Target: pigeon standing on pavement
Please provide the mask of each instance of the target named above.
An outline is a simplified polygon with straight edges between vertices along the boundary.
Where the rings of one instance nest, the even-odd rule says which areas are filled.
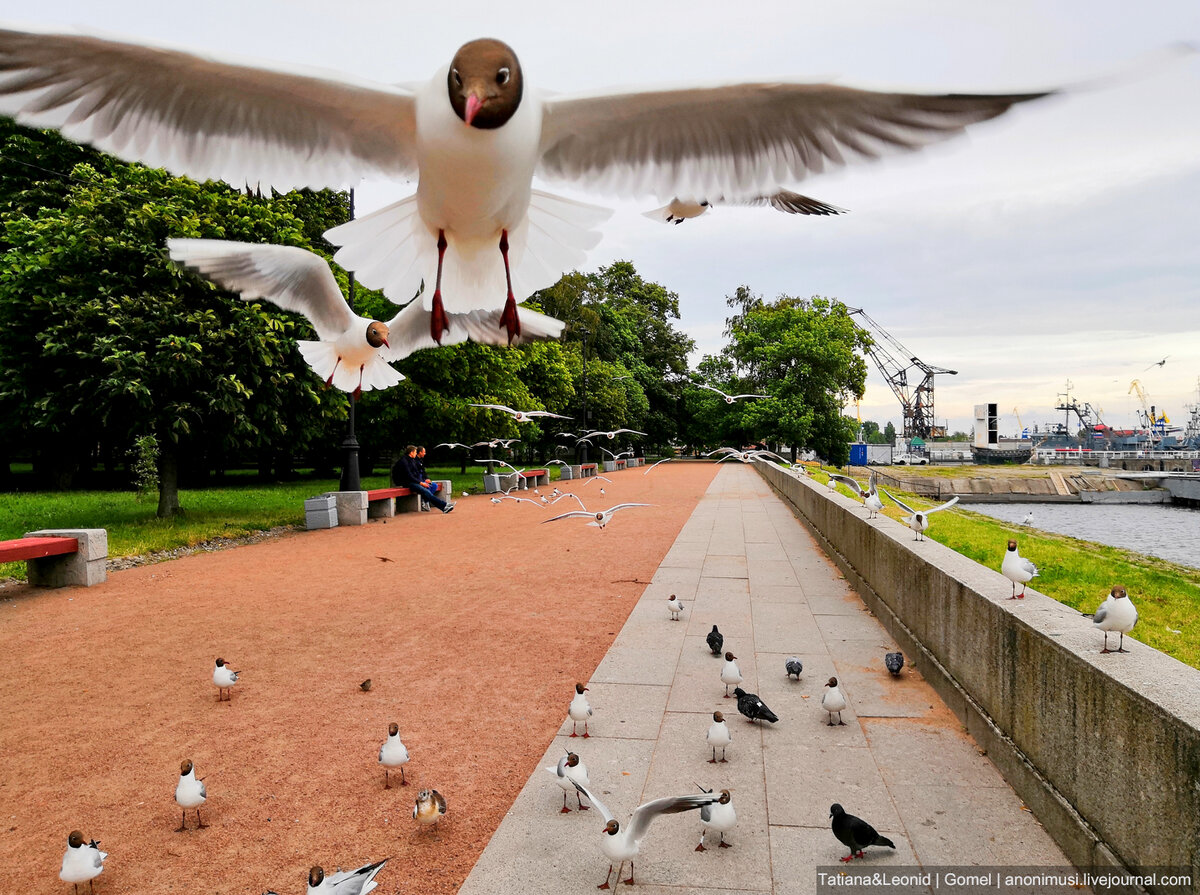
[[[885,654],[884,660],[887,670],[894,676],[899,676],[904,664],[904,655],[900,652],[889,652]]]
[[[802,660],[795,656],[789,656],[785,661],[785,669],[789,679],[794,675],[798,681],[803,670]]]
[[[1020,556],[1017,550],[1016,540],[1010,539],[1007,545],[1007,550],[1001,566],[1001,573],[1012,582],[1012,595],[1009,599],[1023,599],[1025,595],[1025,587],[1030,580],[1039,574],[1037,567],[1030,561]],[[1018,583],[1022,585],[1021,593],[1017,594],[1015,588]]]
[[[435,789],[429,790],[420,790],[411,816],[420,824],[428,826],[437,823],[447,812],[447,804],[445,798]]]
[[[838,715],[838,725],[846,726],[841,717],[841,712],[848,706],[844,695],[840,689],[836,677],[831,677],[826,684],[827,688],[822,698],[822,707],[829,715],[828,726],[834,726],[833,715]]]
[[[1104,647],[1101,652],[1105,654],[1112,652],[1130,652],[1123,649],[1123,636],[1134,628],[1138,618],[1138,612],[1127,595],[1126,589],[1119,585],[1112,588],[1110,594],[1096,611],[1093,617],[1094,627],[1104,632]],[[1107,646],[1107,636],[1109,632],[1119,632],[1120,638],[1118,650],[1112,651]]]
[[[738,687],[734,691],[737,701],[738,711],[752,722],[764,720],[775,724],[779,719],[761,700],[756,694],[747,692]]]
[[[195,809],[197,818],[197,830],[206,827],[201,818],[199,809],[206,801],[206,788],[202,780],[196,778],[193,762],[185,759],[181,764],[181,772],[175,792],[175,800],[182,810],[181,827],[175,831],[180,832],[186,831],[186,813],[188,809]]]
[[[592,716],[593,711],[584,693],[589,689],[581,683],[576,683],[575,688],[575,694],[569,706],[568,714],[573,724],[572,738],[577,736],[577,723],[582,721],[585,725],[584,738],[588,738],[588,719]]]
[[[731,742],[731,735],[727,724],[724,719],[723,712],[715,711],[712,716],[712,723],[709,727],[706,737],[706,742],[712,749],[713,756],[708,763],[717,763],[716,750],[720,747],[721,753],[720,763],[726,762],[725,751],[727,747]]]
[[[407,748],[400,738],[397,723],[389,723],[389,731],[387,740],[383,743],[379,751],[379,763],[385,767],[385,789],[390,789],[389,768],[399,767],[401,771],[401,786],[408,785],[406,780],[403,766],[409,761],[409,754]]]
[[[839,859],[843,862],[849,862],[856,857],[864,859],[863,848],[871,846],[880,846],[895,849],[894,843],[885,837],[879,835],[871,825],[860,818],[846,813],[840,804],[832,804],[830,811],[832,822],[832,830],[837,839],[850,849],[850,855]]]
[[[720,674],[720,679],[725,685],[725,694],[724,698],[730,698],[729,689],[730,686],[735,686],[741,683],[743,679],[739,668],[735,661],[737,657],[730,651],[725,652],[725,661]]]
[[[714,831],[720,833],[719,848],[728,848],[733,847],[724,841],[724,835],[733,829],[736,824],[737,817],[732,803],[730,790],[723,789],[717,802],[702,806],[701,811],[702,832],[696,851],[705,851],[704,839],[707,832]],[[703,792],[708,793],[713,792],[700,787]]]
[[[714,656],[720,657],[723,647],[724,639],[716,624],[714,624],[706,639],[709,648]]]
[[[60,879],[72,883],[77,895],[79,882],[88,882],[90,892],[93,888],[93,879],[102,872],[104,859],[109,855],[98,848],[100,843],[93,839],[85,843],[82,832],[76,830],[69,834],[68,847],[63,856]]]
[[[680,614],[684,610],[684,605],[674,593],[669,598],[668,605],[671,615],[671,620],[679,620]]]
[[[563,806],[560,813],[570,813],[571,809],[567,805],[567,795],[573,792],[577,795],[578,810],[583,811],[589,810],[588,806],[583,806],[580,800],[580,795],[574,784],[578,782],[584,787],[589,786],[590,782],[586,766],[576,753],[568,751],[566,755],[559,759],[556,766],[546,767],[545,770],[555,776],[557,785],[563,790]]]

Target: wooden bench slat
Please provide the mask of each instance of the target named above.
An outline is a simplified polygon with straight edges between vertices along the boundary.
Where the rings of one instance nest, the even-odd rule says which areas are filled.
[[[53,537],[31,537],[0,542],[0,562],[11,562],[42,558],[50,556],[78,553],[78,542],[77,538]]]
[[[368,502],[403,496],[410,496],[414,493],[411,489],[404,487],[397,487],[393,488],[386,488],[367,491],[367,496]]]

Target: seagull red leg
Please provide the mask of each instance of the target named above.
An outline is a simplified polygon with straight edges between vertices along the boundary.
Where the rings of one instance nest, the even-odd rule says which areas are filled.
[[[564,790],[563,799],[563,806],[560,811],[560,813],[571,813],[571,811],[567,805],[567,794]]]
[[[627,885],[634,885],[634,864],[632,860],[630,862],[630,877],[623,882]]]
[[[198,827],[196,828],[201,829],[205,828],[209,826],[202,821],[199,808],[196,809]]]
[[[325,383],[327,387],[332,385],[332,384],[336,370],[341,361],[341,357],[339,356],[336,361],[333,369],[329,377]]]
[[[505,268],[507,291],[506,304],[498,325],[507,330],[509,345],[515,337],[521,335],[521,327],[517,309],[517,305],[513,291],[508,253],[509,247],[507,230],[503,229],[499,245]]]
[[[430,322],[430,330],[431,336],[440,346],[443,333],[449,328],[447,316],[444,309],[441,291],[441,284],[445,250],[448,246],[443,230],[439,230],[439,235],[437,244],[438,252],[438,264],[436,277],[435,290],[433,295]]]
[[[613,869],[610,864],[606,878],[603,884],[596,887],[602,890],[606,890],[610,888],[609,883],[609,878],[611,877]]]

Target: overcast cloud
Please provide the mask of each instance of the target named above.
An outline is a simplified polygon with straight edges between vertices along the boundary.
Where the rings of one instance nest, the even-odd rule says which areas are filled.
[[[721,209],[675,228],[640,217],[659,202],[614,202],[606,196],[573,194],[617,208],[589,262],[594,267],[622,257],[681,296],[682,324],[704,353],[720,350],[726,297],[741,283],[764,295],[828,295],[865,310],[922,360],[961,371],[937,381],[937,416],[955,428],[969,428],[974,404],[995,400],[1005,414],[1018,407],[1025,425],[1048,421],[1067,380],[1114,424],[1133,424],[1137,401],[1127,392],[1134,377],[1175,421],[1185,420],[1200,372],[1200,57],[1194,55],[1024,107],[932,151],[815,176],[792,188],[851,211],[838,218],[789,217],[764,209]],[[614,86],[766,80],[835,80],[852,86],[937,92],[1018,91],[1079,84],[1128,70],[1174,41],[1200,42],[1200,4],[1190,0],[1136,4],[1087,0],[995,4],[951,2],[767,3],[457,3],[210,1],[185,7],[161,0],[45,1],[0,12],[14,24],[81,26],[191,48],[317,65],[387,82],[425,81],[464,41],[485,35],[504,39],[518,51],[530,85],[563,93]],[[899,406],[873,369],[862,417],[899,423]],[[364,184],[357,194],[363,213],[408,193],[412,184]]]

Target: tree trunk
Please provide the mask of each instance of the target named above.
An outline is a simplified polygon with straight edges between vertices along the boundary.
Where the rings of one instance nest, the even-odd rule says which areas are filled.
[[[158,518],[166,518],[174,516],[180,512],[178,488],[178,447],[168,439],[162,439],[158,463],[159,479],[159,499],[157,513]]]

